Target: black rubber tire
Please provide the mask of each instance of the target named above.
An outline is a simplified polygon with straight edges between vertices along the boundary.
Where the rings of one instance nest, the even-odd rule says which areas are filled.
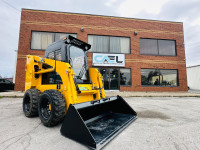
[[[23,111],[26,117],[31,117],[38,116],[38,106],[40,91],[36,89],[30,89],[26,91],[23,98]]]
[[[64,119],[65,115],[65,111],[66,107],[65,100],[60,92],[56,90],[45,90],[40,96],[40,98],[38,108],[39,117],[40,117],[42,123],[46,126],[51,127],[49,126],[54,126],[61,122]],[[47,106],[47,108],[45,108],[47,104],[51,104],[51,109],[50,111]],[[44,111],[44,110],[46,110],[45,114]],[[46,109],[48,109],[48,112],[47,111]]]

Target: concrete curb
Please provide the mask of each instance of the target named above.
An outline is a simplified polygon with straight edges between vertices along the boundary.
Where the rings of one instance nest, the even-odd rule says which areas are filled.
[[[11,98],[23,98],[24,94],[24,92],[22,91],[9,91],[7,92],[0,92],[0,97],[1,97],[4,98],[2,97]]]
[[[125,98],[130,97],[200,97],[200,95],[173,95],[175,96],[171,95],[173,96],[169,95],[159,95],[157,96],[153,95],[155,96],[151,95],[132,95],[128,96],[118,95]],[[110,95],[108,96],[107,94],[107,97],[117,96],[115,95]]]
[[[23,98],[23,96],[0,96],[0,98]]]
[[[106,96],[110,97],[113,96],[119,95],[123,97],[200,97],[200,93],[196,93],[184,92],[118,92],[120,91],[114,92],[110,92],[106,91]]]
[[[113,91],[106,91],[106,95],[107,97],[111,97],[114,96],[119,95],[125,98],[126,97],[200,97],[200,93],[181,92],[123,92],[115,91],[117,92]],[[0,97],[13,98],[23,98],[24,94],[24,92],[22,91],[12,91],[8,92],[0,92]]]

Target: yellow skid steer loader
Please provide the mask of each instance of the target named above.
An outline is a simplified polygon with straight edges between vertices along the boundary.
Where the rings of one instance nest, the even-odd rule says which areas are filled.
[[[137,114],[126,102],[122,97],[118,96],[106,98],[103,86],[101,75],[97,69],[88,67],[87,52],[90,48],[92,46],[71,36],[69,36],[59,40],[48,46],[45,52],[45,58],[29,55],[27,57],[25,87],[25,94],[23,100],[23,110],[26,117],[31,117],[39,115],[42,123],[46,126],[54,126],[61,122],[63,122],[61,129],[61,134],[67,137],[85,145],[93,149],[100,149],[132,122],[137,118]]]

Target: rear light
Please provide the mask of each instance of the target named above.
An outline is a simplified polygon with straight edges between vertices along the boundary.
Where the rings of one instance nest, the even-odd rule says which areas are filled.
[[[27,63],[25,66],[25,73],[27,70]]]

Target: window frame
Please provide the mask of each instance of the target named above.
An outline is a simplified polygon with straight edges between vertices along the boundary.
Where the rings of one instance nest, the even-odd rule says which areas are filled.
[[[179,83],[179,73],[178,69],[167,69],[153,68],[141,68],[140,71],[140,77],[141,81],[140,84],[141,82],[141,87],[179,87],[180,86]],[[176,70],[177,72],[177,77],[176,78],[177,82],[177,86],[169,86],[155,85],[142,85],[142,81],[141,76],[142,76],[141,71],[142,69],[146,69],[159,70],[159,74],[160,72],[160,70]]]
[[[108,52],[105,53],[109,54],[131,54],[131,38],[130,36],[121,36],[107,35],[93,34],[88,34],[87,37],[87,41],[88,43],[88,38],[90,35],[95,36],[105,36],[109,37],[109,43],[108,48],[109,46]],[[129,38],[130,39],[129,46],[129,53],[110,53],[110,37],[119,37],[124,38],[122,37],[127,38]],[[88,51],[88,53],[103,53],[105,52],[92,52]]]
[[[32,33],[34,32],[38,32],[49,33],[53,33],[53,42],[55,42],[55,35],[56,33],[60,33],[63,34],[61,33],[66,34],[75,34],[77,38],[77,33],[71,33],[61,32],[57,32],[45,31],[31,30],[31,36],[30,45],[30,49],[28,50],[36,50],[41,51],[45,51],[45,49],[33,49],[31,48],[32,38]]]
[[[141,54],[141,45],[140,47],[140,55],[144,55],[153,56],[162,56],[173,57],[177,57],[177,46],[176,42],[177,43],[176,40],[172,39],[162,39],[148,38],[140,37],[140,40],[143,39],[157,40],[157,45],[158,55],[148,54]],[[172,41],[174,41],[175,42],[175,55],[160,55],[159,50],[159,46],[158,42],[159,40]],[[141,40],[140,43],[141,44]]]

